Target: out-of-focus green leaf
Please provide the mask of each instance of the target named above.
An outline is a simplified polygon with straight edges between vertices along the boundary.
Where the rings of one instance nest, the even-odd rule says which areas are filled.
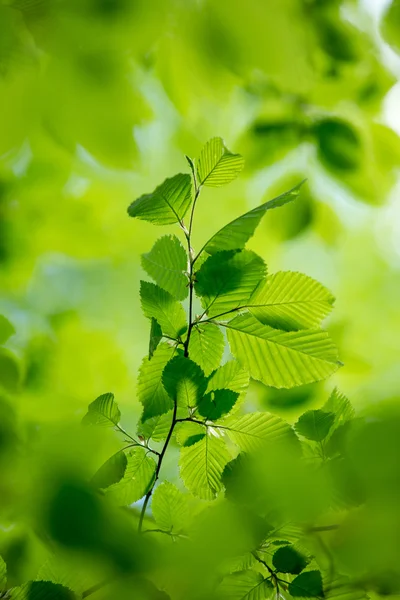
[[[118,425],[121,417],[121,414],[117,404],[114,399],[114,394],[110,393],[107,393],[100,396],[89,405],[87,414],[83,417],[82,423],[89,425],[114,426]]]
[[[155,318],[161,327],[163,334],[174,339],[178,338],[186,331],[187,327],[185,312],[182,305],[168,292],[164,290],[157,285],[149,282],[141,281],[140,293],[142,309],[145,316],[150,319]]]
[[[271,582],[265,579],[261,573],[253,570],[244,570],[230,574],[224,578],[218,588],[219,593],[221,598],[225,598],[231,600],[264,600],[271,597],[273,593],[273,587]]]
[[[109,458],[98,470],[91,479],[91,484],[97,488],[106,488],[115,483],[118,483],[123,477],[127,467],[128,462],[126,454],[124,451],[119,451]]]
[[[188,280],[185,274],[187,267],[187,256],[186,252],[178,238],[174,235],[168,235],[157,240],[150,252],[142,255],[142,266],[146,271],[156,282],[159,286],[167,291],[178,300],[182,300],[186,298],[188,294]]]
[[[353,407],[347,397],[340,393],[336,387],[332,392],[329,398],[323,407],[323,411],[330,413],[334,413],[335,419],[330,429],[329,436],[339,427],[354,418],[355,412]]]
[[[0,344],[4,344],[15,332],[15,330],[11,323],[2,315],[0,315]]]
[[[326,332],[321,330],[303,330],[295,332],[283,332],[262,324],[256,318],[249,314],[245,314],[237,317],[226,324],[228,339],[232,352],[243,366],[248,369],[253,378],[261,381],[267,385],[279,388],[288,388],[321,380],[330,375],[338,369],[339,363],[336,348]]]
[[[196,278],[195,290],[200,297],[205,312],[210,317],[222,315],[247,304],[254,290],[265,274],[266,267],[262,259],[256,253],[246,250],[237,253],[231,252],[221,252],[209,257],[197,273]]]
[[[189,357],[200,366],[205,374],[207,376],[219,366],[221,361],[224,349],[225,343],[223,335],[219,327],[210,323],[206,323],[203,325],[200,323],[192,329],[189,345]]]
[[[181,356],[175,356],[167,365],[164,370],[162,378],[163,384],[171,399],[175,401],[179,407],[186,408],[193,408],[197,406],[204,394],[207,387],[207,381],[203,372],[199,366],[188,358]]]
[[[138,382],[137,393],[139,401],[143,404],[143,410],[142,421],[161,415],[172,409],[173,405],[172,401],[165,389],[162,380],[162,375],[165,367],[174,355],[176,350],[164,342],[158,346],[151,359],[145,357],[140,368]],[[146,435],[143,437],[151,437]]]
[[[186,174],[179,174],[171,178],[165,180],[153,193],[143,195],[132,203],[128,209],[128,214],[132,217],[136,217],[150,222],[156,225],[166,225],[176,223],[182,220],[186,213],[191,203],[191,187],[192,187],[190,175]]]
[[[149,353],[148,358],[151,359],[154,353],[163,337],[161,328],[156,319],[153,316],[151,319],[151,324],[149,344]]]
[[[282,419],[271,414],[267,413],[255,412],[257,413],[250,413],[227,420],[228,421],[221,426],[231,440],[240,447],[240,449],[246,452],[250,452],[258,449],[263,443],[274,440],[283,439],[294,440],[295,436],[291,427]]]
[[[20,371],[19,364],[14,354],[5,348],[0,348],[0,386],[4,387],[7,391],[11,392],[15,392],[18,388],[20,381],[21,376]]]
[[[152,506],[152,512],[158,526],[164,530],[179,533],[184,528],[189,515],[188,495],[183,493],[172,483],[166,481],[157,487],[153,495]]]
[[[322,410],[310,410],[300,416],[300,417],[295,425],[296,432],[310,440],[317,441],[321,441],[326,438],[335,420],[335,414],[331,412],[326,412]]]
[[[144,496],[150,488],[154,480],[156,465],[154,460],[145,448],[137,447],[127,452],[127,464],[123,478],[118,482],[111,485],[104,490],[107,497],[120,506],[126,506],[135,502]]]
[[[180,463],[180,474],[185,485],[194,495],[207,500],[213,499],[222,488],[221,477],[225,466],[231,457],[223,440],[212,435],[207,434],[190,446],[181,447]]]
[[[7,569],[6,564],[2,558],[1,556],[0,559],[0,591],[1,591],[5,588],[7,580]]]
[[[277,571],[282,573],[299,574],[307,565],[309,561],[304,555],[299,552],[292,546],[286,546],[279,547],[274,554],[272,560],[273,564]]]
[[[362,158],[362,149],[360,137],[354,128],[348,123],[337,118],[326,118],[315,124],[313,131],[317,141],[319,157],[324,164],[330,169],[338,171],[354,171],[360,165]]]
[[[25,584],[21,587],[12,589],[8,597],[12,600],[77,600],[77,597],[72,590],[59,584],[57,584],[47,581],[34,581]]]
[[[239,394],[228,389],[217,389],[219,390],[212,391],[206,394],[199,403],[198,410],[199,414],[208,419],[214,421],[219,419],[230,412],[234,406],[239,396]]]
[[[324,317],[331,311],[334,299],[330,292],[318,282],[301,273],[289,272],[279,272],[268,277],[257,287],[250,300],[248,308],[257,319],[264,324],[279,329],[290,331],[315,327],[319,325]]]
[[[392,0],[388,6],[384,14],[382,22],[382,34],[385,40],[396,52],[400,53],[400,0]]]
[[[315,570],[313,571],[308,571],[300,574],[290,583],[288,589],[291,596],[296,597],[311,597],[309,598],[323,597],[324,595],[321,575],[320,571]]]
[[[208,141],[201,151],[197,164],[197,173],[199,185],[204,185],[213,187],[217,187],[229,183],[235,179],[243,168],[244,164],[244,158],[238,154],[233,154],[226,148],[222,139],[217,136]]]
[[[215,234],[204,246],[203,250],[210,254],[214,254],[221,251],[243,249],[248,240],[252,237],[256,229],[262,218],[268,210],[282,206],[296,199],[299,195],[301,187],[304,181],[292,189],[271,200],[264,203],[232,221]]]

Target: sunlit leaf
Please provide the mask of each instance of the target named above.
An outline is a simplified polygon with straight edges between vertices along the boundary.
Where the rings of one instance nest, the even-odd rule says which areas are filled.
[[[106,488],[115,483],[118,483],[123,477],[125,473],[128,462],[127,456],[124,451],[119,451],[109,458],[98,470],[94,475],[91,480],[92,485],[97,488]]]
[[[157,487],[153,495],[152,506],[152,512],[157,524],[161,529],[178,533],[184,528],[189,515],[188,495],[183,493],[172,483],[166,481]]]
[[[207,381],[203,372],[199,366],[188,358],[181,356],[177,356],[167,364],[164,370],[162,380],[165,388],[171,398],[176,401],[178,406],[185,408],[197,406],[204,394],[207,387]]]
[[[288,331],[311,328],[319,325],[324,317],[331,311],[334,298],[327,289],[318,282],[301,273],[289,272],[279,272],[266,278],[256,289],[249,302],[249,310],[259,321],[274,328]]]
[[[107,497],[120,506],[126,506],[135,502],[144,496],[150,488],[154,480],[156,467],[156,463],[145,448],[136,447],[126,453],[127,459],[127,464],[123,478],[118,482],[111,485],[104,490]]]
[[[0,344],[4,344],[15,332],[15,330],[13,326],[4,316],[0,314]]]
[[[291,427],[284,420],[269,413],[255,412],[232,418],[222,425],[217,426],[222,428],[231,440],[246,452],[257,450],[263,443],[274,440],[283,439],[294,440],[295,436]]]
[[[321,410],[310,410],[300,416],[300,417],[295,425],[296,432],[310,440],[317,441],[321,441],[326,438],[335,420],[335,416],[334,413],[328,412]]]
[[[155,318],[161,327],[163,334],[174,339],[178,338],[187,330],[186,316],[182,305],[168,292],[164,290],[157,285],[149,282],[141,281],[140,293],[142,310],[145,316],[149,318]]]
[[[198,413],[208,419],[214,421],[219,419],[230,412],[234,406],[239,396],[239,394],[228,389],[219,389],[205,394],[200,402],[198,408]]]
[[[273,590],[272,583],[265,578],[260,572],[252,570],[245,570],[232,573],[224,578],[218,588],[221,598],[225,598],[231,600],[265,600],[271,597]]]
[[[151,319],[151,324],[149,344],[149,353],[148,358],[151,359],[154,353],[163,337],[161,328],[156,319],[153,316]]]
[[[329,398],[323,407],[323,411],[327,412],[334,413],[335,418],[329,433],[330,435],[339,427],[354,418],[355,412],[353,407],[347,397],[340,393],[336,387],[332,392]]]
[[[146,419],[147,420],[142,420],[138,423],[137,430],[138,435],[146,439],[151,439],[155,441],[160,441],[165,440],[167,436],[171,426],[172,420],[172,410],[167,413]]]
[[[162,374],[166,365],[174,355],[176,351],[173,347],[165,343],[161,343],[156,349],[151,359],[147,357],[144,358],[139,371],[137,394],[139,400],[143,406],[142,422],[146,420],[165,413],[172,409],[173,403],[165,389],[162,382]]]
[[[279,548],[275,552],[272,559],[273,564],[277,571],[282,573],[299,574],[307,565],[309,561],[304,555],[299,552],[292,546],[287,545]]]
[[[225,343],[223,335],[218,326],[208,323],[203,325],[200,323],[192,329],[189,344],[189,355],[191,359],[199,365],[207,376],[220,365],[224,349]]]
[[[199,185],[204,185],[213,187],[217,187],[229,183],[235,179],[243,168],[244,164],[244,158],[238,154],[233,154],[226,148],[222,139],[218,137],[209,140],[203,148],[197,162],[197,173]]]
[[[198,497],[209,500],[214,498],[222,488],[221,477],[225,466],[231,457],[223,440],[212,435],[205,435],[203,438],[191,445],[181,448],[180,463],[180,473],[183,481],[188,490]]]
[[[323,590],[322,579],[320,571],[313,570],[315,571],[309,571],[299,574],[289,585],[288,590],[292,597],[309,597],[313,598],[318,597],[323,597],[324,593]]]
[[[262,259],[253,252],[246,250],[237,253],[231,252],[220,252],[208,258],[196,275],[195,291],[201,298],[202,306],[209,317],[222,315],[246,305],[259,282],[264,277],[266,268]]]
[[[210,254],[214,254],[218,252],[239,249],[243,249],[248,240],[252,237],[261,220],[267,211],[276,208],[280,207],[296,199],[299,195],[301,186],[304,182],[275,198],[266,202],[237,218],[226,225],[213,236],[206,244],[203,249]]]
[[[142,265],[145,270],[155,281],[159,286],[167,291],[175,298],[179,300],[185,299],[188,294],[188,280],[185,274],[188,266],[186,252],[178,238],[172,234],[168,236],[164,236],[157,240],[150,252],[142,255]]]
[[[121,417],[121,414],[117,404],[114,399],[114,394],[110,393],[107,393],[100,396],[89,405],[87,414],[84,417],[82,421],[85,424],[108,426],[114,426],[118,425]]]
[[[132,203],[128,209],[128,214],[132,217],[136,217],[150,222],[156,225],[166,225],[175,223],[181,221],[185,215],[191,203],[191,177],[187,174],[179,174],[171,178],[167,179],[152,193],[143,195]]]
[[[230,360],[213,372],[208,381],[207,392],[219,389],[228,389],[238,393],[242,396],[246,393],[249,383],[249,376],[248,371],[242,368],[238,361],[234,360]]]
[[[232,352],[243,366],[248,369],[253,378],[261,381],[267,385],[279,388],[289,388],[323,379],[337,370],[339,365],[336,348],[326,332],[321,330],[303,330],[295,332],[283,332],[262,324],[250,314],[243,314],[226,324],[229,344]]]

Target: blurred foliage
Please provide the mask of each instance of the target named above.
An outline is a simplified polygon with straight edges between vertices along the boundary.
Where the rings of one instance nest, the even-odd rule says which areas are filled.
[[[65,587],[42,590],[30,584],[16,598],[70,598],[65,586],[80,593],[103,581],[115,581],[111,590],[100,590],[93,598],[130,598],[133,584],[136,598],[166,598],[142,576],[157,567],[157,585],[184,597],[211,597],[208,584],[219,577],[221,562],[232,564],[232,572],[254,569],[254,558],[237,559],[239,552],[258,546],[259,521],[251,527],[257,507],[216,505],[208,510],[207,502],[194,500],[189,506],[191,539],[165,545],[150,534],[135,544],[136,509],[118,511],[95,494],[88,483],[103,463],[121,447],[113,431],[82,430],[79,423],[90,401],[109,389],[119,398],[126,430],[138,421],[142,405],[137,401],[137,369],[148,347],[148,324],[139,311],[140,254],[149,251],[158,231],[127,218],[126,207],[136,198],[157,186],[169,173],[185,170],[184,153],[196,156],[205,139],[217,133],[246,158],[244,176],[216,196],[210,188],[199,205],[194,245],[197,249],[225,223],[307,178],[301,202],[273,212],[263,221],[249,246],[265,259],[271,272],[282,268],[308,273],[333,290],[338,300],[329,328],[345,365],[332,379],[353,401],[361,419],[342,443],[340,458],[331,461],[315,476],[284,452],[255,465],[276,482],[272,491],[264,489],[266,478],[251,479],[255,495],[296,512],[297,517],[341,526],[331,531],[306,536],[287,527],[269,541],[300,544],[298,551],[320,556],[326,574],[334,560],[343,576],[350,575],[382,595],[398,591],[398,420],[400,333],[399,219],[400,209],[397,177],[400,160],[400,142],[386,110],[387,99],[398,91],[400,23],[398,0],[387,2],[377,20],[366,8],[368,3],[351,0],[241,0],[237,2],[198,0],[0,0],[0,312],[9,321],[0,320],[0,552],[6,564],[7,578],[0,562],[0,589],[42,579]],[[294,423],[302,412],[321,407],[328,388],[320,383],[280,391],[252,381],[246,403],[252,409],[266,408]],[[164,468],[170,480],[177,481],[174,448]],[[336,521],[327,519],[327,506],[334,505]],[[270,546],[258,556],[269,561]],[[220,593],[230,597],[228,580]],[[364,505],[342,513],[362,500]]]

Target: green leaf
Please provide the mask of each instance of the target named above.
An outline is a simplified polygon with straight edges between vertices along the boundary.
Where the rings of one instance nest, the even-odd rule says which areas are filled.
[[[156,463],[145,448],[137,447],[126,453],[127,459],[127,464],[123,478],[118,482],[111,485],[104,490],[107,497],[120,506],[126,506],[131,504],[142,498],[150,488],[154,480],[156,468]]]
[[[173,177],[166,179],[161,185],[157,187],[153,193],[143,195],[132,203],[128,209],[128,214],[132,217],[136,217],[150,222],[156,225],[164,225],[173,224],[183,219],[191,203],[191,178],[189,174],[178,174]]]
[[[188,294],[188,279],[185,273],[187,271],[188,261],[186,252],[178,238],[174,235],[168,235],[162,237],[156,241],[150,252],[142,255],[142,265],[144,269],[154,280],[160,287],[169,292],[172,296],[178,300],[182,300],[186,298]]]
[[[137,430],[137,434],[145,439],[151,439],[155,441],[160,441],[165,440],[167,436],[171,426],[172,420],[172,410],[167,413],[153,417],[149,418],[146,420],[142,420],[138,423]]]
[[[335,388],[327,401],[324,405],[322,410],[326,412],[334,413],[335,419],[333,424],[329,432],[329,438],[333,432],[341,426],[353,419],[355,416],[355,411],[347,397],[340,393],[337,388]]]
[[[207,435],[192,445],[181,448],[180,461],[180,471],[181,477],[185,485],[194,495],[207,500],[213,499],[222,488],[221,477],[225,466],[231,458],[224,441],[214,435]]]
[[[174,339],[178,339],[187,329],[186,316],[182,305],[168,292],[164,290],[157,285],[149,282],[141,281],[140,293],[142,309],[145,316],[149,318],[155,318],[161,327],[163,334]]]
[[[334,413],[328,412],[321,410],[310,410],[300,416],[300,417],[295,425],[296,432],[310,440],[317,441],[321,441],[326,438],[334,422],[335,418]]]
[[[161,328],[156,319],[153,316],[151,319],[151,324],[149,344],[149,353],[148,358],[151,359],[154,353],[163,337]]]
[[[209,317],[222,316],[231,311],[247,305],[253,292],[265,274],[266,267],[262,259],[256,253],[246,250],[237,253],[231,252],[220,252],[208,258],[196,274],[195,292],[201,297],[202,306]]]
[[[234,360],[230,360],[220,367],[210,376],[208,381],[207,392],[220,389],[229,389],[237,393],[241,396],[244,396],[249,386],[249,378],[248,371],[242,368],[238,361]]]
[[[125,473],[128,462],[127,457],[124,451],[119,451],[109,458],[98,470],[91,479],[91,484],[96,488],[106,488],[115,483],[118,483],[123,477]]]
[[[400,0],[393,0],[388,6],[384,14],[382,21],[382,35],[386,42],[396,51],[400,54]]]
[[[222,359],[225,344],[224,337],[218,326],[208,323],[202,324],[200,323],[192,329],[189,344],[189,355],[191,359],[199,365],[207,376],[219,366]]]
[[[309,561],[304,555],[299,552],[292,546],[281,546],[274,554],[272,560],[274,566],[278,572],[284,573],[297,574],[301,573],[307,565]]]
[[[200,402],[198,408],[198,413],[209,420],[215,421],[228,414],[234,406],[239,396],[239,394],[228,389],[221,389],[212,391],[205,395]]]
[[[203,372],[199,366],[188,358],[181,356],[176,356],[165,367],[162,378],[163,384],[170,397],[175,401],[179,407],[190,408],[197,406],[204,394],[207,387],[207,381]]]
[[[137,392],[138,398],[143,406],[142,422],[150,418],[169,412],[173,407],[173,403],[162,383],[162,376],[164,369],[167,364],[174,356],[176,349],[166,343],[161,343],[155,351],[151,359],[145,357],[140,368],[138,381]]]
[[[10,595],[8,597],[12,600],[76,600],[77,596],[69,589],[59,584],[57,584],[47,581],[35,581],[33,582],[29,582],[20,587],[12,589]]]
[[[246,452],[250,452],[256,450],[265,442],[280,439],[295,439],[294,433],[290,425],[280,418],[268,413],[254,412],[256,413],[250,413],[230,419],[222,426],[218,425],[218,427],[222,427],[230,439],[242,450]]]
[[[214,254],[218,252],[239,249],[243,249],[248,240],[252,237],[261,220],[267,211],[284,205],[296,199],[300,193],[300,189],[304,181],[292,189],[271,200],[266,202],[242,215],[229,223],[220,230],[206,243],[201,252],[204,250],[209,254]]]
[[[293,332],[283,332],[262,324],[253,315],[245,314],[237,317],[225,325],[227,329],[228,339],[232,352],[243,366],[249,370],[251,376],[269,386],[280,388],[289,388],[321,380],[335,372],[340,364],[338,360],[336,348],[326,332],[322,330],[305,330]]]
[[[6,564],[0,555],[0,592],[5,589],[6,584],[7,582],[7,569]]]
[[[114,394],[110,393],[106,393],[100,396],[89,405],[87,414],[84,417],[82,421],[85,424],[108,426],[117,426],[120,420],[121,414],[117,404],[114,400]]]
[[[362,152],[361,141],[357,132],[349,122],[336,118],[326,118],[315,124],[313,131],[317,141],[319,157],[321,161],[328,169],[340,172],[351,172],[356,170],[360,165],[362,157]]]
[[[271,597],[273,591],[273,587],[270,581],[266,580],[261,573],[253,570],[245,570],[233,573],[225,577],[218,588],[218,591],[222,598],[226,598],[230,600],[265,600]]]
[[[7,349],[0,347],[0,390],[1,387],[10,392],[16,392],[19,386],[21,377],[20,369],[18,360],[14,354]]]
[[[301,273],[291,272],[279,272],[266,278],[256,289],[250,300],[248,308],[253,315],[262,323],[278,329],[289,331],[311,328],[319,325],[322,320],[328,315],[332,308],[334,298],[327,289],[318,282]]]
[[[197,175],[199,185],[204,185],[214,187],[218,187],[222,185],[227,184],[234,180],[242,170],[244,165],[244,160],[241,155],[232,153],[226,148],[222,139],[217,137],[211,139],[206,143],[201,152],[197,164]]]
[[[2,315],[0,315],[0,344],[4,344],[15,332],[15,330],[12,324]]]
[[[322,579],[320,571],[315,570],[313,571],[309,571],[302,573],[295,578],[289,585],[288,592],[294,597],[323,597],[324,593],[323,590]]]
[[[177,442],[180,446],[190,446],[204,437],[206,433],[206,426],[201,424],[197,422],[186,421],[177,423],[175,430],[175,438]]]
[[[188,495],[184,494],[172,483],[166,481],[157,487],[153,495],[152,508],[152,512],[157,524],[161,529],[178,533],[184,529],[189,516]]]

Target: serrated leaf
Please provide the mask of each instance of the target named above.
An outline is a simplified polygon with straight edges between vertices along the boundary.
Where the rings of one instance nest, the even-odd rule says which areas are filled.
[[[288,590],[292,597],[324,597],[321,572],[316,570],[313,571],[309,571],[299,574],[289,585]]]
[[[266,266],[262,259],[256,253],[246,250],[239,252],[221,252],[209,257],[196,274],[195,290],[197,295],[201,297],[202,306],[209,317],[221,316],[248,304],[251,296],[259,282],[265,276]]]
[[[172,420],[172,411],[170,411],[162,415],[155,416],[143,421],[143,419],[138,423],[137,430],[138,435],[146,439],[151,439],[155,441],[160,441],[165,440],[167,436],[171,426]]]
[[[168,292],[164,290],[157,285],[149,282],[141,281],[140,292],[141,304],[144,315],[149,318],[155,318],[161,327],[163,334],[174,339],[178,339],[187,329],[186,316],[183,306]]]
[[[13,326],[9,321],[7,318],[2,315],[0,315],[0,344],[4,344],[15,332],[15,330]]]
[[[76,600],[77,596],[73,592],[73,591],[59,584],[57,584],[47,581],[32,581],[34,582],[29,582],[18,588],[13,588],[7,597],[13,600]]]
[[[321,380],[335,372],[340,364],[338,360],[337,351],[327,332],[320,330],[304,330],[293,332],[283,332],[262,324],[252,314],[243,314],[226,324],[228,339],[232,353],[239,361],[241,365],[249,370],[251,376],[269,386],[280,388],[289,388]]]
[[[126,453],[127,459],[127,464],[123,478],[118,482],[106,488],[104,491],[107,497],[120,506],[126,506],[131,504],[142,498],[150,488],[154,480],[156,468],[156,463],[145,448],[137,447]]]
[[[289,331],[312,328],[318,326],[332,309],[334,298],[327,289],[318,282],[301,273],[291,272],[279,272],[266,278],[256,289],[250,300],[248,308],[253,315],[262,323],[278,329]]]
[[[0,555],[0,591],[1,591],[5,588],[7,581],[7,569],[6,564]]]
[[[142,362],[139,372],[137,391],[138,398],[143,406],[143,410],[142,421],[146,421],[151,418],[166,413],[172,409],[173,403],[162,383],[162,374],[166,365],[175,355],[176,349],[166,343],[162,343],[156,349],[151,359],[145,357]]]
[[[173,177],[167,179],[151,193],[143,195],[132,203],[128,209],[128,214],[132,217],[136,217],[150,222],[156,225],[166,225],[176,223],[183,219],[191,203],[191,177],[187,174],[178,174]]]
[[[189,446],[194,444],[193,440],[198,441],[203,438],[206,432],[205,426],[199,423],[186,421],[178,423],[175,428],[175,438],[177,442],[180,446]]]
[[[284,573],[297,574],[301,573],[307,565],[309,561],[308,558],[296,550],[293,546],[288,545],[279,548],[275,552],[272,559],[273,565],[278,572]]]
[[[218,187],[231,182],[236,178],[243,168],[244,164],[244,160],[241,155],[232,153],[226,148],[222,139],[217,137],[211,139],[206,143],[201,152],[197,164],[197,175],[199,185],[204,185],[214,187]]]
[[[115,483],[118,483],[123,477],[125,473],[128,462],[127,457],[124,451],[119,451],[109,458],[98,470],[91,479],[91,484],[97,488],[106,488]]]
[[[165,367],[162,378],[163,384],[167,392],[172,399],[177,402],[178,406],[184,408],[192,408],[197,406],[204,394],[207,387],[207,381],[203,372],[199,366],[188,358],[181,356],[176,356]]]
[[[249,385],[249,376],[248,371],[242,368],[238,361],[234,360],[230,360],[220,367],[210,376],[208,381],[207,392],[219,389],[226,389],[226,388],[238,393],[242,397],[246,392]]]
[[[264,600],[271,597],[273,590],[272,584],[263,577],[261,573],[253,570],[246,570],[233,573],[225,577],[218,588],[221,597],[231,600]]]
[[[144,269],[154,280],[160,287],[169,292],[172,296],[178,300],[182,300],[186,298],[188,294],[188,279],[185,273],[188,266],[188,261],[186,252],[178,238],[174,235],[168,235],[162,237],[156,241],[150,252],[142,255],[142,265]]]
[[[361,588],[357,588],[349,578],[341,575],[338,575],[332,578],[330,575],[327,579],[325,586],[323,581],[324,593],[324,599],[347,600],[369,600],[369,597],[365,590]]]
[[[329,432],[329,437],[339,427],[354,418],[355,412],[349,400],[335,388],[332,392],[329,398],[322,408],[326,412],[330,412],[335,414],[335,420]]]
[[[181,448],[180,461],[179,460],[181,477],[185,485],[194,495],[207,500],[213,499],[222,488],[221,477],[225,466],[231,457],[223,440],[212,435],[205,435],[204,437],[192,445]]]
[[[188,496],[184,494],[172,483],[166,481],[157,487],[153,495],[152,508],[152,512],[158,526],[164,530],[179,533],[185,526],[189,515]]]
[[[81,560],[71,562],[71,557],[62,556],[58,553],[47,560],[39,569],[37,574],[36,581],[42,581],[51,582],[55,584],[59,584],[78,594],[79,598],[83,592],[99,582],[91,573],[90,577]]]
[[[205,374],[207,376],[220,365],[222,358],[225,344],[224,337],[218,326],[210,323],[206,323],[202,326],[201,322],[192,329],[189,344],[189,355],[191,359],[199,365]]]
[[[219,389],[208,393],[202,398],[198,406],[198,413],[209,420],[215,421],[226,415],[231,411],[239,397],[238,393],[228,389]]]
[[[152,316],[151,323],[150,335],[149,344],[149,353],[148,358],[151,359],[154,353],[163,337],[161,328],[156,319]]]
[[[121,416],[121,414],[117,404],[114,399],[114,394],[110,393],[106,393],[100,396],[89,405],[87,414],[83,418],[82,422],[85,424],[99,425],[104,426],[118,426]]]
[[[269,413],[255,412],[232,418],[227,421],[227,423],[221,426],[231,440],[240,447],[242,451],[249,452],[256,450],[265,442],[285,438],[294,440],[295,436],[293,430],[284,420]]]
[[[321,441],[326,438],[334,422],[335,418],[334,413],[328,412],[321,410],[310,410],[302,414],[295,425],[296,432],[310,440],[317,441]]]
[[[221,251],[235,250],[244,248],[247,242],[253,235],[262,218],[268,210],[282,206],[296,199],[300,193],[300,189],[304,182],[302,182],[291,190],[257,207],[235,219],[221,229],[206,243],[201,252],[205,251],[209,254],[214,254]]]

